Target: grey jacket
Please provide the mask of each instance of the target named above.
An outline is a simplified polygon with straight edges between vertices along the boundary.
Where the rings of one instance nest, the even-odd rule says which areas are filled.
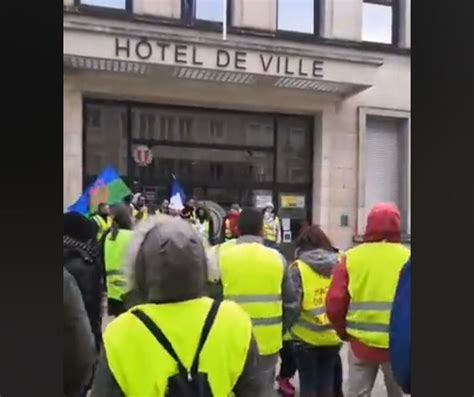
[[[297,251],[295,256],[302,261],[311,267],[312,270],[324,277],[330,278],[339,260],[338,254],[334,252],[330,252],[322,249],[313,249],[315,250],[310,250],[300,253]],[[297,317],[299,317],[302,309],[303,293],[303,289],[301,275],[298,267],[292,265],[290,272],[292,283],[294,287],[297,300]]]
[[[68,397],[78,395],[87,384],[91,377],[96,357],[96,351],[94,338],[82,298],[81,293],[72,275],[63,268],[63,301],[64,311],[63,315],[64,325],[63,370],[63,381],[64,395]]]
[[[284,257],[280,255],[284,271],[282,283],[283,320],[283,333],[290,329],[293,324],[297,319],[299,315],[299,308],[300,304],[298,296],[296,293],[292,283],[291,277],[289,276],[288,265]],[[223,288],[220,279],[218,282],[208,283],[208,294],[217,299],[223,299]],[[245,235],[238,238],[236,242],[238,244],[259,242],[257,243],[263,243],[262,238],[255,236]]]

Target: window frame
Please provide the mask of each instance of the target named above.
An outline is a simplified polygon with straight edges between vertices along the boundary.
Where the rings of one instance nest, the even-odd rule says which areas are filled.
[[[138,176],[134,167],[134,162],[131,149],[133,145],[144,144],[167,146],[173,147],[234,150],[246,150],[271,153],[273,157],[273,167],[272,182],[249,181],[243,186],[235,186],[235,180],[220,180],[217,186],[215,181],[209,181],[207,188],[262,190],[272,191],[274,201],[281,192],[300,194],[304,193],[306,197],[307,221],[311,221],[313,217],[313,184],[315,176],[314,171],[314,156],[315,122],[313,117],[288,113],[268,112],[256,112],[232,109],[218,109],[205,107],[170,105],[129,100],[124,100],[97,98],[87,96],[82,99],[83,107],[83,121],[86,117],[86,107],[90,105],[121,105],[125,107],[127,116],[128,156],[127,173],[121,176],[127,184],[135,189],[139,187],[141,183],[136,180]],[[216,113],[240,115],[268,116],[272,118],[273,124],[273,145],[269,147],[215,143],[185,142],[176,141],[168,142],[160,140],[132,138],[132,116],[134,108],[146,109],[179,110],[196,113]],[[277,120],[282,117],[296,117],[306,118],[310,124],[310,156],[308,160],[311,165],[308,169],[310,183],[289,183],[277,181],[278,143]],[[82,131],[83,142],[82,147],[82,180],[83,186],[89,185],[98,175],[87,175],[87,126],[83,122]],[[147,179],[147,172],[150,172],[149,168],[139,170],[140,178]],[[187,187],[190,191],[200,186],[193,181],[188,181]],[[280,203],[275,201],[275,206],[278,211]]]
[[[393,47],[398,47],[400,38],[400,0],[392,0],[390,5],[386,4],[386,0],[362,0],[362,7],[363,9],[364,3],[384,6],[386,7],[390,7],[392,12],[391,41],[390,43],[385,43],[381,42],[373,41],[362,40],[363,43],[373,44],[386,46]],[[364,28],[363,11],[362,12],[362,20],[361,27],[362,25],[361,37]]]
[[[86,10],[96,10],[101,12],[117,14],[119,15],[122,14],[129,14],[133,13],[133,0],[125,0],[125,7],[124,9],[102,6],[96,5],[98,6],[88,4],[84,4],[83,5],[82,0],[74,0],[74,2],[75,6],[81,9]]]
[[[298,37],[321,37],[321,12],[322,0],[313,0],[313,32],[311,33],[287,30],[283,29],[279,29],[278,23],[279,15],[279,0],[275,0],[276,2],[276,32],[278,36],[282,37],[293,38],[298,41]]]
[[[214,30],[223,29],[223,22],[212,21],[203,19],[198,19],[196,16],[197,4],[197,0],[191,0],[191,9],[187,9],[186,4],[187,0],[181,0],[181,21],[183,21],[186,26],[194,27],[203,28]],[[232,0],[226,0],[227,4],[226,11],[226,15],[227,29],[232,27]]]

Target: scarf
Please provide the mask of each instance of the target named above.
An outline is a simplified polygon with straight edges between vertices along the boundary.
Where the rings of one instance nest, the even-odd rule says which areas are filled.
[[[96,244],[90,243],[85,243],[72,238],[68,236],[63,236],[63,249],[68,249],[79,250],[86,254],[84,259],[89,262],[94,262],[99,256],[99,250]]]

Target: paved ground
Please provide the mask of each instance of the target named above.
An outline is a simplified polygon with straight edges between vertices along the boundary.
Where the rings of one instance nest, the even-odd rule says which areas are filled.
[[[381,372],[379,372],[375,384],[373,392],[371,397],[386,397],[386,391],[383,382],[383,377]],[[347,377],[348,373],[347,362],[348,361],[347,356],[347,345],[345,345],[341,352],[343,364],[344,388],[345,394],[347,391]],[[298,376],[297,374],[293,382],[297,389],[296,397],[300,396],[299,395],[298,390]],[[105,329],[106,324],[112,319],[105,316],[103,323],[103,328]]]
[[[383,381],[383,377],[381,372],[379,372],[376,381],[373,392],[371,397],[385,397],[387,396],[385,388]],[[347,354],[348,350],[347,349],[347,345],[345,345],[342,350],[341,354],[343,363],[344,388],[344,392],[347,393],[347,378],[348,374],[347,361],[348,363]],[[294,383],[298,392],[298,385],[297,374]],[[297,392],[296,397],[300,396]]]

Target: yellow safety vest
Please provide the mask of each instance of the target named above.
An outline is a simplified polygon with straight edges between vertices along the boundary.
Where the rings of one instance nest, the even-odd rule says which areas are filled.
[[[106,329],[103,338],[108,365],[123,393],[128,397],[165,397],[168,379],[178,373],[178,368],[176,363],[156,340],[147,328],[131,312],[126,312],[111,322]],[[226,397],[230,395],[244,368],[249,349],[252,332],[251,322],[242,309],[232,302],[223,301],[200,356],[198,371],[207,374],[213,396]],[[212,303],[211,298],[201,298],[183,302],[166,304],[147,304],[136,306],[156,323],[167,337],[185,367],[189,371],[197,349],[204,322]]]
[[[263,231],[264,239],[273,242],[277,242],[278,240],[278,235],[280,232],[280,222],[278,217],[275,217],[275,219],[272,225],[268,224],[269,223],[264,222],[264,226]]]
[[[109,230],[111,229],[113,220],[110,216],[107,217],[107,221],[103,219],[103,217],[99,215],[95,215],[91,218],[97,223],[99,229],[97,235],[97,240],[100,241],[105,233]]]
[[[303,293],[302,310],[299,318],[291,329],[290,333],[296,338],[308,344],[316,346],[334,346],[342,344],[342,342],[337,335],[328,318],[326,312],[325,302],[331,281],[331,278],[326,278],[315,272],[309,265],[298,259],[292,266],[298,267],[301,277]]]
[[[104,247],[104,256],[106,273],[107,293],[108,298],[122,301],[122,295],[127,292],[127,281],[124,272],[124,267],[129,246],[133,236],[133,232],[129,230],[125,230],[121,229],[117,235],[115,240],[111,240],[110,235],[106,237]]]
[[[146,220],[148,217],[149,216],[147,208],[144,209],[143,215],[141,219],[139,219],[139,221]],[[138,211],[134,206],[133,209],[133,217],[138,220],[137,217],[140,211]]]
[[[240,243],[229,247],[219,254],[220,258],[219,264],[223,289],[224,298],[237,302],[249,315],[252,321],[255,338],[261,355],[270,355],[278,352],[282,346],[282,286],[284,266],[281,256],[277,251],[266,247],[258,243]]]
[[[349,278],[349,290],[351,301],[346,318],[346,324],[348,334],[365,344],[372,347],[388,349],[389,345],[389,324],[392,305],[401,270],[410,257],[410,250],[402,245],[397,243],[378,242],[362,244],[346,252],[346,261]]]

